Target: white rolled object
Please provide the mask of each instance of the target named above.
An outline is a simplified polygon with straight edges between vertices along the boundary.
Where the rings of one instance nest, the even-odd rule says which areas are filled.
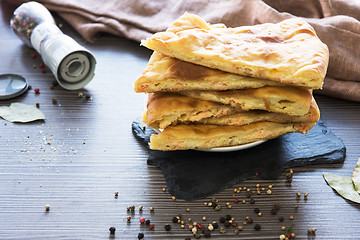
[[[28,45],[31,43],[31,45],[41,56],[45,64],[51,71],[57,80],[60,86],[69,90],[76,90],[82,88],[91,81],[94,76],[96,61],[94,55],[89,51],[83,47],[70,37],[64,34],[55,24],[55,22],[47,9],[42,5],[36,2],[29,2],[23,4],[15,10],[14,15],[10,23],[11,27],[24,43]],[[40,17],[31,15],[40,13],[45,14],[47,18],[38,18]],[[25,34],[26,32],[26,36],[21,36]]]

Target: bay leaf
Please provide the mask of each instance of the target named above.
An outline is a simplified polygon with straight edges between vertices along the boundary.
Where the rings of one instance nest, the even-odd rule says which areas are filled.
[[[349,177],[341,176],[329,173],[323,173],[324,178],[329,185],[330,186],[335,190],[344,198],[357,203],[360,203],[360,196],[355,189],[354,186],[352,179]]]
[[[360,194],[360,158],[359,158],[353,171],[352,175],[352,179],[354,186],[355,190]]]
[[[8,107],[9,106],[4,106],[0,107],[0,117],[8,121],[12,122],[16,122],[25,123],[34,121],[39,120],[43,120],[46,118],[44,114],[37,108],[31,105],[29,105],[21,103],[13,103]]]

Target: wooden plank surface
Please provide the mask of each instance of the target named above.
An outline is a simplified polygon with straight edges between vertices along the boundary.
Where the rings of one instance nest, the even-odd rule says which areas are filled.
[[[133,83],[145,67],[151,52],[135,42],[109,36],[102,36],[93,44],[84,42],[68,25],[58,18],[58,22],[64,24],[63,30],[95,54],[97,60],[96,75],[91,83],[80,91],[68,91],[57,86],[51,90],[49,86],[55,80],[50,72],[43,74],[38,66],[41,61],[40,56],[32,60],[31,55],[34,51],[24,46],[10,29],[9,23],[14,7],[1,0],[0,35],[0,73],[15,73],[23,75],[30,83],[32,87],[41,89],[37,96],[32,89],[16,99],[0,101],[0,106],[7,106],[14,101],[34,105],[39,102],[41,109],[47,117],[45,121],[26,124],[16,124],[0,119],[0,239],[137,239],[138,233],[143,232],[146,239],[182,239],[193,234],[189,231],[172,222],[172,218],[181,212],[187,226],[189,217],[204,225],[229,213],[244,229],[236,236],[234,227],[229,227],[224,235],[217,230],[212,233],[211,239],[278,239],[283,232],[280,226],[292,226],[297,239],[360,239],[360,206],[343,199],[326,184],[321,174],[325,171],[350,177],[357,160],[360,156],[360,104],[316,95],[324,123],[343,140],[347,148],[347,156],[344,164],[308,166],[294,168],[293,182],[288,184],[285,176],[287,169],[279,179],[274,181],[250,180],[242,182],[213,196],[225,203],[231,203],[232,209],[223,208],[219,213],[203,204],[212,197],[189,202],[180,199],[172,200],[170,194],[161,190],[166,186],[160,169],[146,164],[146,153],[132,135],[130,122],[140,117],[143,110],[144,95],[133,92]],[[254,189],[257,183],[266,188],[269,184],[273,185],[271,196],[264,193],[255,196],[256,203],[251,206],[244,194],[238,196],[248,202],[235,204],[232,197],[234,188],[245,186]],[[156,226],[152,231],[138,221],[143,216]],[[275,216],[270,213],[275,202],[280,202],[281,208]],[[308,200],[296,197],[296,192],[309,193]],[[246,216],[253,217],[254,223],[243,225]],[[307,235],[308,228],[317,228],[316,235]],[[135,205],[135,213],[127,212],[126,207]],[[111,226],[117,229],[114,236],[108,235]],[[262,213],[261,218],[254,213],[254,208],[259,208]],[[255,222],[262,226],[260,231],[254,231]],[[173,228],[165,232],[164,225],[169,223]],[[50,204],[50,212],[45,211],[46,204]],[[79,97],[79,92],[92,98]],[[52,104],[52,98],[56,98],[58,103]],[[284,215],[284,223],[277,219]],[[142,213],[138,209],[139,205],[144,207]],[[132,216],[131,222],[127,222],[127,216]],[[152,213],[148,207],[156,208]],[[117,199],[113,192],[119,192]],[[288,216],[295,216],[291,221]],[[208,220],[202,221],[204,215]]]

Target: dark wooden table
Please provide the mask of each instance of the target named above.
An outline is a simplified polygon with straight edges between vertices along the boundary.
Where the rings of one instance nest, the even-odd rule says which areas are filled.
[[[173,200],[169,193],[162,190],[166,186],[161,169],[146,164],[147,154],[134,137],[131,130],[131,122],[140,116],[144,108],[144,95],[133,92],[133,83],[144,69],[151,52],[135,42],[110,36],[102,36],[93,44],[85,43],[76,32],[58,18],[58,23],[64,24],[63,31],[93,52],[97,58],[96,75],[91,83],[79,91],[67,91],[58,86],[51,90],[49,86],[55,80],[50,72],[43,74],[38,65],[42,62],[40,57],[30,58],[34,51],[24,46],[10,29],[9,23],[14,7],[0,0],[0,73],[14,73],[23,75],[30,83],[33,88],[40,88],[40,95],[31,90],[15,99],[0,101],[0,106],[7,106],[14,101],[34,105],[38,102],[47,120],[26,124],[16,124],[0,119],[0,239],[137,239],[138,233],[143,232],[146,239],[184,239],[192,233],[171,221],[178,213],[182,213],[187,226],[189,217],[205,225],[229,213],[244,227],[237,236],[233,227],[228,228],[226,234],[220,234],[218,229],[212,233],[212,239],[278,239],[283,232],[281,226],[292,226],[297,239],[360,239],[360,206],[343,199],[326,184],[322,176],[323,171],[350,176],[357,160],[360,156],[360,104],[316,95],[324,123],[343,140],[347,148],[347,155],[344,164],[307,166],[294,168],[293,182],[290,186],[286,180],[287,169],[277,181],[251,180],[242,182],[213,196],[222,201],[232,203],[232,209],[223,208],[219,213],[203,205],[205,201],[209,201],[211,197],[195,201]],[[256,204],[234,204],[232,199],[233,189],[244,186],[254,188],[257,183],[263,186],[273,185],[272,195],[258,195]],[[263,227],[256,232],[252,225],[243,225],[246,216],[250,216]],[[156,226],[152,231],[138,221],[143,216]],[[282,207],[277,215],[271,215],[270,211],[274,202],[280,202]],[[296,198],[296,192],[309,193],[308,201]],[[317,228],[316,235],[307,235],[308,228]],[[254,212],[254,207],[260,208],[263,214],[260,218]],[[169,222],[172,226],[171,231],[166,232],[163,226]],[[135,213],[127,212],[126,207],[135,205]],[[108,233],[111,226],[117,229],[114,237]],[[278,216],[284,216],[286,221],[279,223]],[[45,211],[45,205],[50,205],[50,211]],[[52,98],[56,98],[58,103],[52,104]],[[139,213],[138,206],[143,206],[143,211]],[[127,216],[132,216],[131,222],[127,222]],[[120,193],[116,199],[114,192]],[[294,220],[289,220],[289,216],[294,216]],[[201,220],[203,216],[207,217],[206,221]],[[149,207],[155,207],[151,213]],[[79,97],[80,91],[85,96]],[[296,203],[299,209],[293,208]]]

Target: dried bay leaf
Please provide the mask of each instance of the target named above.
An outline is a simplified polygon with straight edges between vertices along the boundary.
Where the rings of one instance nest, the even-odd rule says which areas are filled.
[[[360,158],[359,158],[353,171],[352,175],[352,179],[354,186],[355,190],[360,194]]]
[[[13,122],[19,122],[23,123],[30,122],[38,120],[43,120],[46,118],[44,114],[38,109],[34,106],[20,103],[12,103],[9,107],[5,106],[0,107],[0,117],[8,121]]]
[[[324,178],[329,185],[330,186],[335,190],[344,198],[357,203],[360,203],[360,196],[356,190],[355,190],[353,182],[351,177],[349,177],[341,176],[329,173],[323,173]]]

